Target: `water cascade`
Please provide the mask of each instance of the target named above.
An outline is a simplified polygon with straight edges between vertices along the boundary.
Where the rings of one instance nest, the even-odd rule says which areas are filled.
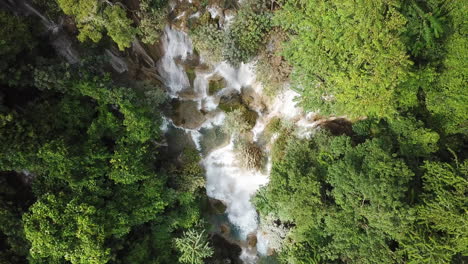
[[[193,140],[198,150],[202,150],[203,129],[211,128],[222,125],[225,115],[218,107],[221,97],[233,94],[241,94],[244,88],[250,88],[256,93],[261,95],[262,87],[256,80],[253,64],[241,64],[237,69],[225,62],[207,67],[199,67],[191,65],[194,60],[198,60],[198,65],[203,60],[195,57],[192,44],[186,33],[179,31],[167,26],[164,31],[161,41],[163,56],[157,63],[157,70],[171,97],[184,102],[190,101],[196,104],[198,109],[204,116],[205,121],[196,127],[189,127],[176,124],[167,116],[164,127],[172,126],[185,131]],[[250,201],[251,198],[260,187],[268,183],[268,176],[271,165],[268,157],[267,165],[262,170],[248,169],[238,161],[234,148],[232,137],[227,144],[217,146],[208,153],[204,154],[202,162],[206,172],[206,187],[207,195],[222,202],[226,207],[226,215],[236,234],[230,240],[236,240],[242,248],[241,260],[248,264],[257,262],[258,256],[267,254],[268,248],[268,242],[262,234],[257,234],[259,223],[257,212]],[[258,113],[258,118],[252,132],[254,142],[258,141],[269,120],[275,116],[291,120],[301,127],[307,128],[315,126],[313,122],[299,110],[293,100],[297,93],[287,89],[273,101],[271,109],[251,109]],[[213,94],[209,94],[209,81],[215,76],[221,76],[224,81],[225,87]],[[186,70],[190,65],[194,69],[195,76],[191,82]],[[248,239],[253,237],[256,242],[252,244]]]
[[[25,1],[18,1],[8,0],[10,1],[1,3],[4,7],[10,10],[15,13],[19,13],[25,15],[33,15],[39,18],[49,34],[50,41],[56,52],[61,56],[65,58],[68,63],[73,64],[77,63],[79,61],[79,57],[77,51],[73,48],[72,43],[67,33],[62,29],[61,25],[56,23],[42,14],[39,10],[35,9],[29,2]]]
[[[168,26],[166,26],[161,41],[164,54],[158,63],[157,69],[165,84],[169,89],[170,96],[175,96],[180,91],[190,87],[189,79],[181,63],[177,63],[178,60],[182,61],[186,60],[188,56],[192,54],[193,49],[191,41],[185,33],[173,30]]]
[[[202,156],[202,163],[206,172],[206,191],[208,196],[222,202],[226,207],[225,213],[232,227],[231,233],[222,235],[227,239],[238,244],[242,248],[241,259],[245,264],[255,264],[259,257],[268,253],[268,238],[259,232],[259,220],[256,210],[250,200],[257,190],[268,182],[268,177],[271,166],[270,156],[266,157],[267,162],[262,169],[249,169],[242,165],[237,156],[232,135],[228,135],[228,140],[207,150],[202,145],[205,136],[204,131],[220,127],[224,122],[225,114],[219,107],[221,99],[235,95],[240,96],[249,88],[257,98],[262,98],[262,86],[256,79],[254,63],[240,64],[237,68],[224,61],[212,66],[194,53],[191,40],[186,33],[166,26],[160,41],[163,56],[156,62],[145,50],[138,40],[132,42],[132,51],[141,57],[147,67],[167,88],[170,98],[196,106],[192,111],[197,113],[200,120],[191,123],[177,122],[170,116],[164,117],[162,130],[169,133],[169,127],[182,130],[190,137]],[[268,153],[274,137],[267,144],[259,142],[266,126],[273,117],[279,117],[290,120],[303,130],[302,136],[307,136],[311,129],[317,125],[310,116],[306,116],[296,105],[293,99],[298,95],[290,89],[286,89],[266,106],[248,105],[249,109],[258,113],[255,125],[251,130],[252,142],[264,148],[264,152]],[[5,5],[10,9],[27,15],[31,13],[40,19],[49,32],[52,44],[58,53],[70,63],[75,63],[79,61],[78,53],[72,48],[72,43],[60,25],[47,18],[27,2],[9,0]],[[104,52],[110,59],[111,66],[119,73],[127,72],[129,68],[124,59],[108,49]],[[209,85],[213,78],[219,78],[224,81],[221,89],[210,93]],[[215,8],[209,8],[212,17],[222,16],[222,12]],[[234,16],[226,16],[225,28]]]

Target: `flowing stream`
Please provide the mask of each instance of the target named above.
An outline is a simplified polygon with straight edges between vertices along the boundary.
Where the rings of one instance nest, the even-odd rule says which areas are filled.
[[[256,81],[253,64],[241,64],[237,69],[225,62],[213,65],[208,70],[195,68],[195,75],[192,84],[184,66],[194,59],[193,46],[187,34],[167,26],[164,31],[162,39],[163,56],[157,63],[157,70],[167,88],[171,97],[183,101],[191,101],[197,104],[197,111],[203,112],[206,120],[196,127],[188,128],[175,125],[171,118],[167,116],[165,128],[168,124],[185,131],[193,140],[197,149],[202,150],[201,142],[204,138],[203,130],[222,125],[226,113],[218,109],[221,95],[241,94],[244,88],[251,88],[261,97],[262,85]],[[235,240],[242,248],[241,260],[246,264],[256,263],[260,255],[266,255],[268,251],[268,240],[265,235],[259,233],[259,221],[257,213],[250,200],[257,190],[263,185],[268,184],[268,176],[271,165],[270,156],[264,169],[258,170],[245,168],[237,158],[234,148],[234,143],[231,139],[228,143],[217,146],[208,153],[204,153],[202,163],[206,172],[206,191],[208,196],[221,201],[226,207],[226,215],[235,232],[231,240]],[[293,100],[297,93],[287,89],[274,100],[269,109],[252,109],[259,114],[252,132],[254,142],[258,141],[269,120],[275,116],[291,120],[305,129],[314,126],[314,122],[308,120],[308,116],[304,116]],[[209,95],[209,81],[214,76],[221,76],[224,80],[225,87],[214,94]],[[256,243],[248,242],[253,236]],[[264,153],[269,153],[267,148]],[[190,96],[186,96],[187,92]]]
[[[262,134],[269,121],[274,117],[279,117],[284,120],[289,120],[302,130],[301,136],[307,136],[316,125],[310,115],[304,115],[293,100],[298,94],[287,88],[266,105],[254,104],[247,106],[258,114],[255,125],[251,130],[252,140],[263,148],[267,161],[265,167],[257,170],[244,168],[237,157],[232,137],[225,142],[221,142],[207,150],[202,146],[202,142],[210,139],[206,131],[221,127],[226,115],[219,107],[221,97],[240,96],[249,88],[256,99],[262,98],[262,84],[256,81],[254,63],[242,64],[236,68],[225,62],[199,67],[204,58],[197,58],[193,51],[193,45],[187,34],[167,26],[161,39],[163,56],[156,62],[146,52],[137,39],[132,44],[132,50],[141,57],[151,71],[157,72],[158,77],[168,89],[168,93],[172,98],[195,106],[192,112],[197,112],[200,120],[183,124],[176,123],[170,115],[164,118],[163,131],[171,127],[182,130],[190,137],[202,156],[202,163],[206,172],[206,191],[208,196],[222,202],[226,207],[225,214],[232,229],[225,238],[241,246],[242,250],[240,258],[246,264],[256,264],[260,256],[268,255],[269,250],[268,235],[259,231],[259,220],[257,212],[250,200],[260,187],[267,184],[271,165],[269,150],[273,137],[266,143],[261,141]],[[7,8],[27,15],[32,14],[40,18],[50,35],[51,41],[57,53],[64,57],[69,63],[79,62],[79,57],[66,33],[55,23],[26,2],[10,0],[1,4]],[[124,60],[107,49],[105,53],[109,56],[111,65],[119,74],[128,71],[128,66]],[[209,83],[214,78],[223,79],[223,88],[213,94],[209,93]],[[219,15],[214,9],[209,11],[215,16]]]

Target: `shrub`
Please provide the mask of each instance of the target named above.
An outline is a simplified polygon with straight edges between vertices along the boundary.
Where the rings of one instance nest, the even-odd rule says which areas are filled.
[[[241,139],[236,146],[237,156],[237,158],[244,167],[248,169],[260,169],[264,163],[263,160],[263,154],[261,148],[259,147],[254,143],[242,140]]]
[[[226,114],[226,117],[222,127],[223,132],[224,132],[231,135],[235,138],[239,137],[240,135],[241,134],[246,132],[253,127],[248,123],[248,122],[245,117],[243,111],[240,109],[236,109],[232,111],[231,111]]]
[[[205,232],[205,230],[200,231],[195,229],[189,229],[188,231],[184,232],[182,238],[175,238],[175,246],[181,253],[179,260],[181,263],[192,264],[202,264],[204,263],[203,259],[209,257],[213,255],[214,251],[208,244],[208,237]]]
[[[285,42],[288,38],[286,33],[282,30],[278,28],[274,28],[269,34],[267,42],[267,47],[260,52],[258,61],[256,65],[257,80],[259,80],[263,85],[265,94],[273,98],[277,93],[283,89],[285,83],[289,78],[292,68],[286,60],[280,55],[282,51],[281,43]]]
[[[204,24],[197,27],[190,32],[194,47],[198,51],[202,58],[206,59],[212,62],[218,62],[222,60],[222,50],[224,42],[225,34],[223,30],[219,29],[217,25],[210,23]]]
[[[147,44],[153,44],[158,40],[166,22],[166,18],[169,12],[166,3],[163,1],[156,1],[144,0],[140,2],[140,9],[138,13],[137,13],[140,18],[140,24],[138,28],[139,32],[138,33],[141,37],[143,42]]]
[[[233,23],[229,28],[225,40],[223,57],[234,65],[249,61],[252,57],[256,55],[260,47],[264,42],[264,37],[270,28],[271,26],[271,18],[269,13],[264,12],[256,13],[249,9],[241,9],[235,19]]]
[[[235,101],[231,101],[231,102],[224,103],[219,105],[219,108],[227,113],[237,110],[241,112],[239,120],[243,120],[244,121],[249,125],[249,129],[253,127],[255,125],[257,117],[257,113],[255,111],[248,109],[245,105],[240,102]]]
[[[273,117],[268,123],[265,128],[264,133],[264,134],[266,137],[270,137],[274,135],[273,134],[282,132],[281,131],[282,127],[281,119],[278,117]]]

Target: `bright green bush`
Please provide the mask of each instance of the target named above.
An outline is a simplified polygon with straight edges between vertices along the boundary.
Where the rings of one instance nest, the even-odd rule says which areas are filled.
[[[181,252],[181,255],[179,259],[180,262],[186,264],[203,264],[205,258],[212,256],[214,252],[208,243],[208,238],[205,230],[188,229],[190,230],[184,232],[182,238],[175,238],[175,245],[179,252]]]
[[[271,27],[271,14],[263,12],[257,13],[247,8],[239,10],[239,11],[234,21],[230,26],[226,35],[223,53],[223,58],[236,66],[242,62],[246,63],[254,57],[265,40],[264,37]]]
[[[222,55],[222,51],[224,43],[225,35],[225,31],[218,28],[218,26],[212,23],[207,23],[196,27],[192,30],[190,32],[191,37],[195,48],[201,56],[211,62],[215,63],[220,61],[223,59]]]
[[[137,32],[136,28],[132,27],[132,20],[126,17],[126,11],[118,4],[113,4],[109,2],[104,2],[93,0],[80,0],[76,1],[72,0],[57,0],[58,4],[65,14],[73,16],[75,18],[79,31],[78,40],[83,41],[90,39],[95,42],[97,42],[102,38],[104,31],[111,37],[121,50],[130,47],[133,40]]]
[[[154,44],[158,40],[163,29],[167,21],[167,17],[169,10],[167,4],[168,2],[163,0],[161,1],[145,0],[139,2],[140,9],[137,13],[140,18],[140,22],[138,28],[138,33],[141,37],[143,42],[147,44]]]

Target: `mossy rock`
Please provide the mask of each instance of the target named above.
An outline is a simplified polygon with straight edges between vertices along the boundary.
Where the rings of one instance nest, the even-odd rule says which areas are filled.
[[[179,126],[190,129],[196,129],[202,125],[206,121],[206,117],[198,109],[198,104],[193,101],[180,101],[174,100],[172,103],[173,110],[170,114],[170,116],[176,126]]]
[[[245,121],[252,127],[254,126],[258,117],[258,114],[254,111],[249,109],[240,101],[240,97],[239,95],[235,95],[228,99],[227,100],[222,98],[219,105],[219,109],[223,110],[224,112],[228,113],[238,109],[241,111]]]
[[[194,68],[192,67],[185,67],[186,73],[189,80],[189,84],[190,82],[191,86],[193,86],[194,80],[196,77],[196,73]]]
[[[278,117],[273,117],[272,120],[271,118],[265,128],[265,135],[268,137],[272,136],[273,134],[278,133],[281,131],[282,127],[282,123],[280,118]]]
[[[216,80],[217,79],[211,79],[213,80],[209,80],[209,95],[213,95],[220,91],[221,90],[226,86],[224,79],[220,79]]]
[[[227,206],[221,201],[213,198],[209,198],[209,202],[212,210],[215,214],[224,214],[227,208]]]

